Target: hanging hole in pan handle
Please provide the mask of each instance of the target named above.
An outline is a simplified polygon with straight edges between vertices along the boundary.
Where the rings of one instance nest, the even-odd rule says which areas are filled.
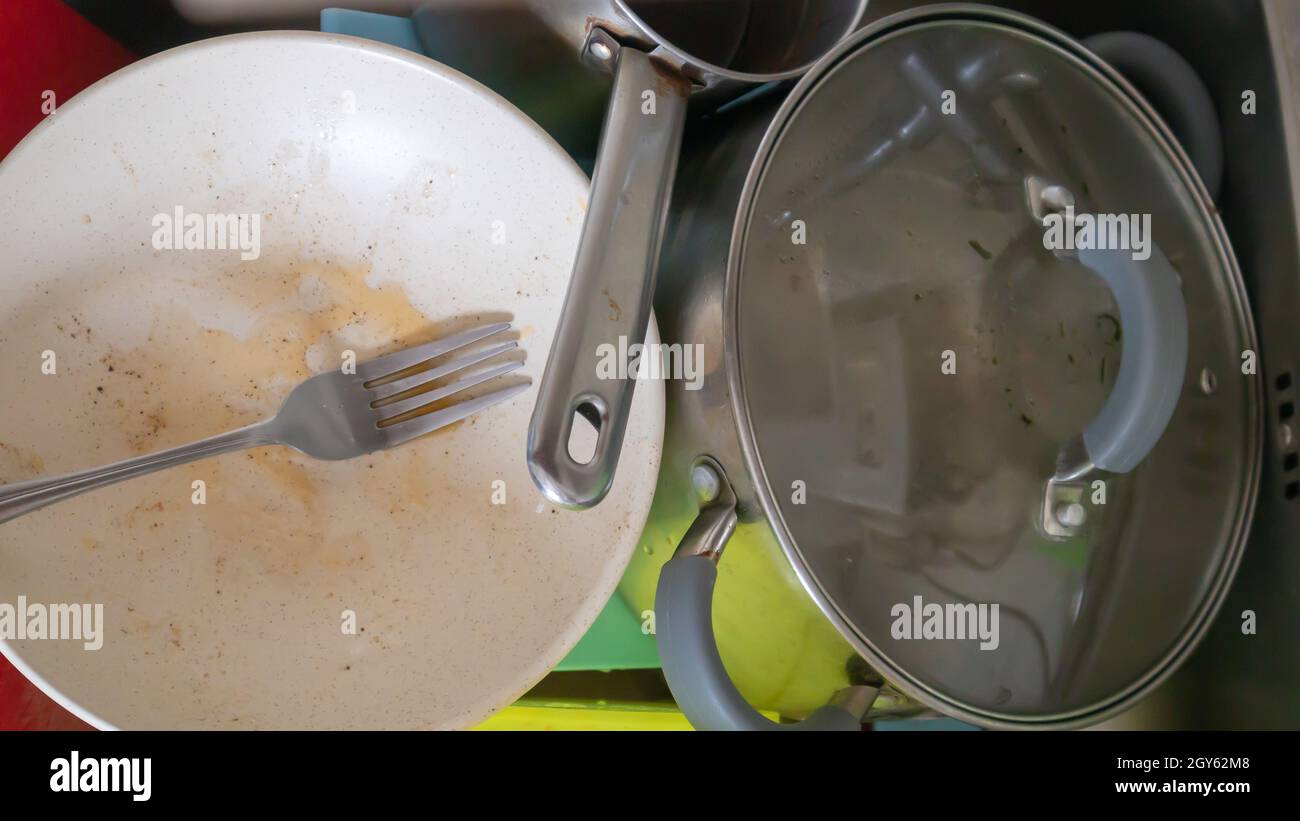
[[[751,707],[733,684],[721,660],[713,632],[712,603],[719,559],[738,522],[736,497],[719,464],[710,457],[700,457],[693,470],[692,484],[704,497],[700,510],[671,559],[662,568],[655,596],[656,637],[664,675],[680,709],[696,730],[859,730],[879,690],[879,686],[856,685],[845,688],[801,722],[780,724],[770,720]]]
[[[624,423],[610,417],[609,397],[589,392],[577,396],[566,411],[545,418],[539,427],[535,408],[533,422],[530,426],[527,448],[528,467],[535,483],[546,497],[559,504],[571,507],[582,507],[573,500],[584,498],[601,499],[612,485],[613,467],[617,461],[617,453],[611,459],[608,451],[613,426]]]
[[[593,401],[584,401],[574,410],[567,448],[569,456],[576,464],[585,465],[590,463],[595,454],[603,421],[601,411]]]

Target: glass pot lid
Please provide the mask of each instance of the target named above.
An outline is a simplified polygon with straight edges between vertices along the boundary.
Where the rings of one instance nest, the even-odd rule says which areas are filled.
[[[880,671],[932,705],[993,724],[1085,720],[1160,678],[1205,628],[1235,568],[1253,502],[1259,459],[1259,385],[1241,368],[1243,351],[1256,349],[1241,283],[1220,225],[1207,211],[1187,160],[1145,108],[1058,34],[993,15],[913,23],[867,37],[804,80],[776,117],[745,193],[728,282],[728,344],[742,442],[758,494],[796,570],[828,616]],[[1161,263],[1174,301],[1136,304],[1131,289],[1156,288]],[[1114,419],[1112,396],[1164,390]],[[1115,425],[1154,428],[1146,445]],[[1123,255],[1110,274],[1093,251]]]

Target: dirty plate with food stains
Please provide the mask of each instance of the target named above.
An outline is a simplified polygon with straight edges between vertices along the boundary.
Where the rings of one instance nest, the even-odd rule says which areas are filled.
[[[467,78],[424,58],[362,40],[309,33],[256,33],[200,42],[144,60],[106,79],[60,108],[0,165],[0,219],[7,240],[0,312],[0,482],[22,481],[177,445],[268,417],[291,388],[307,376],[485,322],[510,319],[518,330],[528,378],[539,380],[562,303],[586,203],[587,179],[549,137],[505,102]],[[640,384],[619,479],[606,503],[580,514],[554,508],[534,489],[523,458],[533,392],[407,446],[343,462],[317,462],[282,446],[229,454],[89,493],[0,526],[0,605],[103,604],[102,648],[52,638],[0,641],[4,654],[60,703],[97,726],[138,728],[467,727],[518,697],[560,660],[598,615],[635,547],[653,494],[663,422],[662,384]]]

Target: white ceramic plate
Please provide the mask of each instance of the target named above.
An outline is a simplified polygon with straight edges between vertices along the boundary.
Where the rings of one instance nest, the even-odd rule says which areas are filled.
[[[4,237],[0,313],[0,481],[17,481],[168,447],[256,420],[274,410],[291,385],[354,352],[362,359],[481,321],[511,318],[520,330],[530,378],[540,380],[586,209],[587,180],[550,138],[500,98],[460,74],[398,49],[347,37],[277,31],[195,43],[135,64],[82,93],[44,122],[0,166],[0,224]],[[91,652],[75,641],[11,640],[0,650],[43,689],[89,722],[104,727],[467,727],[519,696],[559,661],[597,616],[634,550],[652,499],[663,424],[662,385],[639,385],[617,484],[602,506],[579,513],[555,509],[533,488],[523,458],[533,393],[400,449],[346,462],[316,462],[283,447],[227,455],[87,494],[0,526],[0,603],[103,603],[104,646]],[[260,214],[260,257],[244,261],[239,250],[168,250],[154,247],[159,217],[182,214]],[[56,373],[42,373],[46,350],[55,353]],[[196,481],[202,481],[207,503],[193,504]]]

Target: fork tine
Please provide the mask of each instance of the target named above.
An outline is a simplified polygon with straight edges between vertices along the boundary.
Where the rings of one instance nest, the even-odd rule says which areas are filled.
[[[374,396],[371,406],[427,383],[514,349],[518,347],[518,341],[512,340],[469,353],[430,369],[418,372],[371,389]]]
[[[517,360],[477,373],[472,374],[456,382],[397,401],[382,406],[376,409],[383,414],[386,419],[393,418],[477,385],[519,369],[526,363],[521,360]]]
[[[374,381],[403,370],[510,328],[510,322],[502,322],[479,327],[380,357],[357,366],[357,376],[366,382]]]
[[[531,383],[525,382],[451,406],[435,412],[419,416],[381,429],[385,435],[387,448],[399,445],[465,418],[492,406],[505,401],[531,387]]]

